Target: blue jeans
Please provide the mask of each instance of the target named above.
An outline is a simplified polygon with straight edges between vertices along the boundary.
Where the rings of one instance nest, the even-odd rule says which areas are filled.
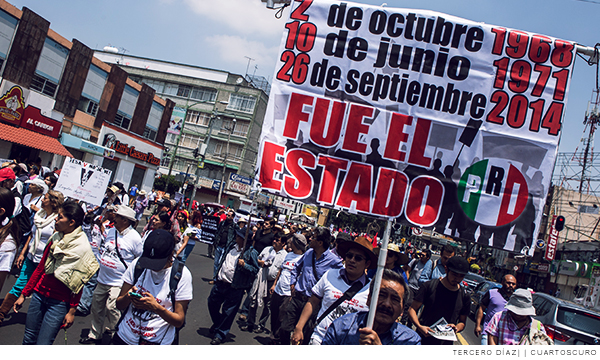
[[[189,255],[192,251],[195,245],[196,244],[187,244],[181,254],[182,262],[185,263]]]
[[[481,345],[488,345],[488,333],[484,331],[483,333],[482,331],[481,338]]]
[[[65,302],[43,296],[36,292],[34,292],[27,312],[26,325],[22,345],[52,345],[59,331],[65,317],[69,309],[69,304]]]
[[[218,267],[224,252],[224,247],[214,246],[214,267],[213,280],[216,280],[217,276]]]
[[[20,274],[13,287],[10,291],[10,293],[17,297],[19,297],[22,291],[36,268],[38,264],[34,262],[27,257],[23,263]]]
[[[244,291],[243,289],[233,289],[230,284],[218,280],[213,287],[207,301],[208,309],[213,323],[211,330],[215,330],[215,337],[219,337],[223,341],[225,341],[234,320],[243,297]]]
[[[94,291],[97,285],[98,270],[84,286],[77,310],[84,314],[89,314],[91,309],[91,305]]]

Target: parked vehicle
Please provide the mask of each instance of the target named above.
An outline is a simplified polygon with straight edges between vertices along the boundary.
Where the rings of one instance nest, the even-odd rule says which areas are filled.
[[[487,280],[483,277],[479,275],[470,272],[465,275],[465,277],[461,283],[461,287],[462,285],[468,293],[472,293],[474,289],[475,289],[477,285]]]
[[[479,305],[484,295],[490,290],[497,288],[501,288],[501,284],[491,281],[485,280],[476,286],[471,295],[471,304],[469,316],[474,322],[475,320],[476,313]]]
[[[600,344],[600,313],[583,307],[573,302],[564,300],[542,293],[535,293],[533,296],[533,304],[537,314],[536,319],[542,322],[549,337],[551,337],[556,345],[596,345]]]

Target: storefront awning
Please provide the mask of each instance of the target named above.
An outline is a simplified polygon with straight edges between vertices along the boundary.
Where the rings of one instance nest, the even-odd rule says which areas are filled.
[[[23,128],[19,128],[4,124],[0,124],[0,139],[25,146],[64,156],[73,157],[69,151],[56,139]]]

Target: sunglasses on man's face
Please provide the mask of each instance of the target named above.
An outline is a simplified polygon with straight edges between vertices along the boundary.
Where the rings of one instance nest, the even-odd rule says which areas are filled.
[[[363,256],[358,254],[348,253],[347,253],[345,257],[347,260],[351,260],[353,259],[358,262],[360,262],[367,259]]]

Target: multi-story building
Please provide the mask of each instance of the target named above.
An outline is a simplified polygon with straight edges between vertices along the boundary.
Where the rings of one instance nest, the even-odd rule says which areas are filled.
[[[129,73],[132,79],[144,86],[150,86],[160,96],[171,100],[175,103],[170,126],[167,131],[165,144],[169,150],[161,163],[160,172],[164,174],[179,175],[180,180],[187,178],[189,184],[196,184],[196,200],[200,202],[213,202],[218,201],[227,206],[239,206],[239,199],[247,195],[250,189],[249,181],[254,178],[255,165],[264,116],[268,99],[267,94],[268,84],[257,83],[256,79],[231,73],[224,71],[116,53],[114,48],[105,48],[105,51],[96,51],[95,56],[107,63],[116,64]],[[192,196],[194,186],[190,186],[184,195]],[[197,148],[197,156],[193,155]]]
[[[0,0],[0,134],[0,158],[30,162],[40,159],[43,166],[60,168],[66,156],[92,163],[112,170],[111,181],[121,181],[127,188],[137,183],[141,189],[150,190],[160,163],[167,129],[170,121],[173,103],[159,98],[151,87],[139,84],[131,80],[126,72],[116,66],[104,63],[93,55],[93,50],[75,39],[69,41],[50,29],[50,22],[26,7],[20,10],[5,1]]]

